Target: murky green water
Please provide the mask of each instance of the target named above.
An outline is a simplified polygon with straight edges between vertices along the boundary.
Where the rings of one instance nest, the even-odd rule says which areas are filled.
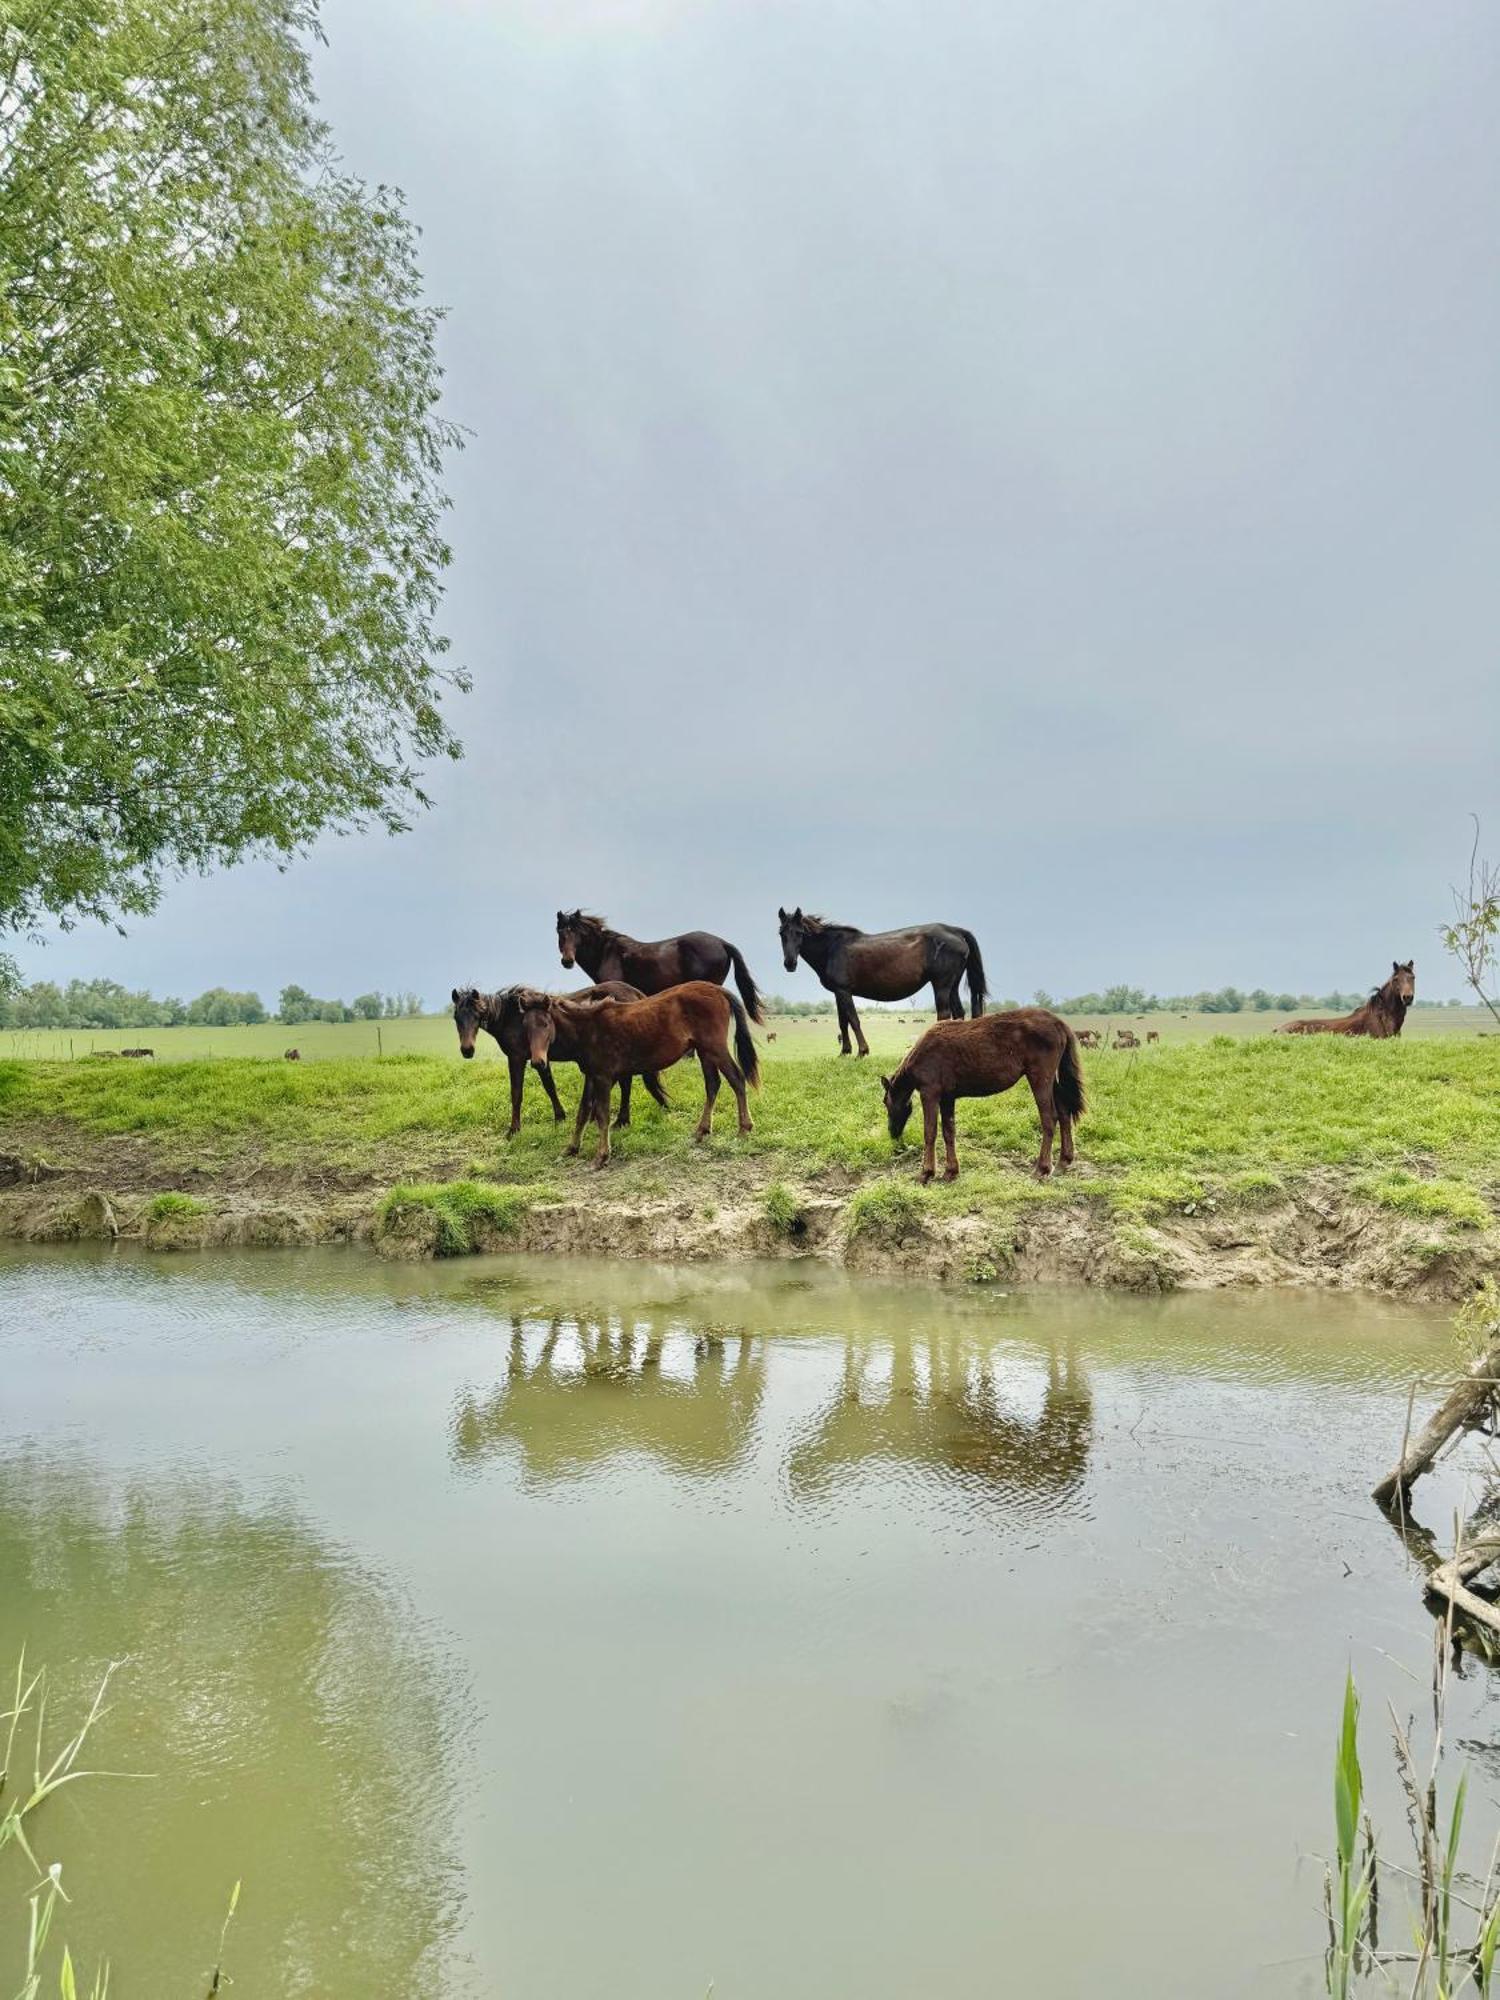
[[[568,1996],[568,2000],[776,1996],[1303,1994],[1321,1991],[1318,1853],[1329,1840],[1329,1751],[1348,1660],[1376,1718],[1384,1695],[1419,1706],[1432,1633],[1402,1549],[1363,1496],[1400,1439],[1410,1378],[1448,1361],[1441,1321],[1374,1302],[1264,1295],[1166,1300],[853,1286],[801,1266],[723,1272],[491,1262],[407,1271],[339,1253],[162,1260],[86,1251],[0,1252],[0,1663],[25,1646],[56,1669],[66,1710],[109,1658],[127,1658],[93,1755],[118,1772],[46,1807],[37,1837],[65,1861],[71,1937],[113,1957],[115,2000],[199,1994],[231,1882],[245,1883],[228,1955],[239,1996]],[[1494,1823],[1489,1683],[1472,1673],[1455,1692],[1452,1728],[1475,1746],[1476,1815]],[[0,1865],[0,1991],[9,1992],[24,1871]],[[1462,1493],[1454,1473],[1422,1503],[1437,1526]]]

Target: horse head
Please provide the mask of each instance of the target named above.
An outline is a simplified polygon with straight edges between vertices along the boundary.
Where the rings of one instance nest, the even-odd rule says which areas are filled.
[[[889,1133],[892,1140],[900,1140],[911,1115],[913,1096],[913,1086],[910,1080],[899,1077],[895,1079],[883,1075],[881,1079]]]
[[[783,907],[778,911],[780,934],[785,969],[789,972],[795,971],[806,933],[806,922],[802,909],[799,907],[789,914]]]
[[[548,1064],[556,1030],[552,998],[538,989],[518,988],[514,999],[520,1011],[523,1038],[528,1061],[540,1070]]]
[[[1393,961],[1392,979],[1387,983],[1387,991],[1404,1009],[1410,1007],[1415,996],[1414,959],[1403,964]]]
[[[475,986],[452,990],[453,1014],[457,1028],[461,1055],[466,1059],[472,1059],[475,1053],[475,1041],[478,1030],[483,1025],[484,997]]]

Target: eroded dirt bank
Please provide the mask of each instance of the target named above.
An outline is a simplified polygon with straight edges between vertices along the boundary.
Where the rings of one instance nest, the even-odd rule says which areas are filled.
[[[1255,1206],[1195,1202],[1191,1210],[1124,1211],[1110,1199],[1107,1183],[1080,1178],[1044,1201],[1018,1186],[1015,1202],[924,1197],[909,1176],[874,1177],[846,1187],[799,1186],[739,1172],[695,1176],[689,1185],[646,1189],[592,1176],[560,1190],[526,1190],[458,1183],[470,1196],[456,1223],[442,1204],[442,1184],[393,1201],[384,1187],[260,1174],[260,1185],[196,1183],[194,1191],[147,1191],[148,1174],[94,1176],[13,1157],[0,1158],[0,1235],[30,1241],[131,1240],[164,1252],[223,1246],[295,1247],[346,1241],[391,1257],[418,1258],[467,1250],[623,1256],[685,1261],[812,1256],[860,1271],[972,1282],[1085,1283],[1148,1291],[1255,1285],[1315,1287],[1458,1299],[1486,1272],[1500,1271],[1500,1232],[1396,1214],[1358,1195],[1352,1179],[1325,1172],[1285,1182]]]

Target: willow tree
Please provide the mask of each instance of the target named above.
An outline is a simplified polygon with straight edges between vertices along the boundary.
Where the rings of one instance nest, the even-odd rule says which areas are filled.
[[[0,935],[42,922],[148,910],[167,871],[298,851],[329,826],[405,826],[422,803],[421,766],[459,751],[438,702],[463,676],[444,669],[436,619],[443,566],[441,459],[457,438],[440,414],[435,313],[422,299],[413,231],[397,192],[370,188],[341,169],[313,101],[308,45],[317,34],[316,0],[0,0]]]

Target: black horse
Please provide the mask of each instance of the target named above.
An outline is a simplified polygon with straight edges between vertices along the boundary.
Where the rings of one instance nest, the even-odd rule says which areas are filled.
[[[643,942],[608,927],[602,918],[577,910],[557,913],[557,939],[562,966],[570,969],[576,962],[596,981],[629,981],[649,997],[696,979],[723,985],[731,969],[750,1018],[759,1024],[764,1019],[759,992],[742,955],[735,946],[717,935],[696,930],[655,942]]]
[[[484,1030],[496,1040],[508,1061],[512,1115],[506,1136],[514,1137],[520,1126],[525,1074],[529,1059],[530,1042],[525,1020],[526,1005],[549,997],[524,986],[512,986],[487,994],[473,987],[452,990],[453,1012],[462,1056],[473,1058],[477,1031]],[[551,1059],[581,1065],[575,1040],[561,1027],[553,1037],[548,1060],[535,1066],[557,1122],[567,1116],[551,1076]],[[645,997],[635,988],[623,982],[608,982],[578,991],[569,997],[633,1001]],[[631,1075],[621,1079],[617,1129],[630,1126]],[[654,1071],[642,1075],[643,1083],[656,1102],[666,1109],[670,1102]]]
[[[906,1000],[931,981],[938,1020],[964,1018],[959,988],[966,973],[973,1018],[983,1014],[986,989],[980,946],[973,934],[964,928],[934,923],[886,933],[866,934],[852,926],[831,923],[799,909],[778,911],[785,969],[795,971],[799,957],[811,966],[837,1003],[841,1054],[849,1055],[851,1028],[863,1058],[869,1051],[853,1001],[854,996],[883,1001]]]

